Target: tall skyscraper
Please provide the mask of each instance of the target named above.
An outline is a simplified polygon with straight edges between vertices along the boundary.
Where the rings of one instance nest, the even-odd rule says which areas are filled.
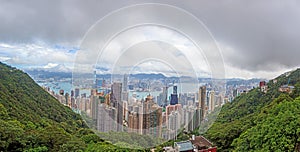
[[[94,75],[93,86],[94,89],[97,88],[97,78],[96,69],[93,74]]]
[[[91,102],[90,107],[91,105],[91,110],[90,108],[92,118],[95,124],[97,124],[98,111],[99,99],[99,95],[98,97],[95,93],[95,95],[91,95],[90,100]]]
[[[117,110],[117,116],[116,121],[118,125],[117,126],[117,131],[123,131],[123,110],[122,105],[123,107],[122,98],[122,83],[116,82],[114,82],[111,87],[111,96],[110,94],[111,99],[110,101],[112,106]]]
[[[123,82],[122,93],[122,101],[128,101],[129,96],[128,98],[129,95],[128,90],[128,75],[126,74],[124,74]]]
[[[74,90],[71,90],[71,97],[74,97]]]
[[[161,101],[165,107],[168,103],[168,87],[166,86],[164,87],[163,88],[162,97]]]
[[[201,120],[202,122],[205,117],[206,111],[206,86],[201,86],[203,87],[200,87],[199,91],[199,95],[198,99],[199,97],[199,101],[200,105],[199,103],[201,110]]]
[[[65,96],[65,105],[68,106],[69,104],[69,100],[70,96],[69,98],[69,93],[66,93]]]
[[[200,126],[201,122],[202,115],[201,117],[202,111],[201,113],[202,109],[200,108],[196,108],[195,110],[195,114],[193,120],[194,121],[193,126],[194,124],[193,129],[195,129]]]
[[[116,121],[115,123],[116,115],[116,109],[105,104],[106,103],[102,103],[98,105],[98,110],[97,125],[97,130],[103,132],[116,131]]]
[[[215,93],[212,89],[212,91],[210,91],[209,104],[209,108],[210,112],[213,112],[215,107]]]
[[[75,108],[75,98],[73,97],[71,97],[71,108]]]
[[[140,126],[142,125],[139,123],[143,121],[139,120],[143,117],[139,116],[143,114],[141,112],[140,114],[140,109],[142,109],[142,107],[140,107],[140,105],[135,104],[137,105],[132,105],[132,108],[128,108],[130,109],[128,113],[129,113],[128,116],[128,132],[133,132],[141,134],[141,133],[142,128]]]
[[[123,92],[127,92],[128,90],[128,75],[126,74],[124,74],[123,83]]]
[[[80,94],[79,90],[80,92],[79,88],[75,88],[75,98],[79,97],[79,92]]]
[[[162,133],[162,108],[158,106],[158,105],[154,103],[153,98],[152,96],[148,95],[145,102],[143,102],[143,106],[142,125],[142,134],[146,134],[151,135],[157,137],[161,137]]]
[[[173,93],[171,94],[171,98],[170,105],[174,105],[178,104],[178,99],[177,90],[177,86],[173,86]]]

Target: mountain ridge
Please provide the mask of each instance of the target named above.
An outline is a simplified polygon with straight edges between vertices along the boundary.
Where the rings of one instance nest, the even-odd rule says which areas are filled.
[[[266,93],[263,92],[258,88],[253,89],[247,93],[237,97],[230,103],[225,104],[220,112],[216,121],[212,126],[205,134],[206,136],[218,146],[218,150],[223,151],[273,151],[277,148],[283,151],[300,151],[297,147],[300,143],[296,140],[300,140],[300,123],[298,127],[289,123],[293,123],[300,122],[297,118],[286,118],[291,116],[287,114],[281,119],[290,119],[290,122],[286,122],[287,125],[285,127],[289,127],[293,130],[299,130],[298,134],[291,136],[282,132],[278,132],[269,130],[267,129],[274,129],[283,127],[283,123],[279,125],[272,126],[272,122],[269,121],[274,119],[274,122],[280,122],[278,113],[271,112],[275,109],[279,110],[279,107],[284,107],[287,105],[299,106],[300,94],[300,68],[286,73],[289,75],[283,74],[271,80],[267,83],[268,89]],[[278,142],[282,142],[274,145],[266,145],[261,143],[258,137],[264,138]],[[291,93],[287,92],[280,92],[279,88],[286,85],[295,87]],[[293,108],[293,115],[300,117],[300,108]],[[294,141],[293,146],[280,143],[289,143],[286,141]],[[282,134],[282,137],[273,138],[273,134]],[[263,132],[261,129],[266,125],[271,125],[272,127],[266,127]],[[285,113],[284,108],[280,112]],[[265,113],[270,113],[272,114],[265,115]],[[253,134],[246,134],[249,132]],[[260,135],[255,133],[262,133]],[[265,141],[266,143],[270,144],[269,142]]]

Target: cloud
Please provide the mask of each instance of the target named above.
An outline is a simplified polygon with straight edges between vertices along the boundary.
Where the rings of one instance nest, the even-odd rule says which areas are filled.
[[[300,43],[298,42],[300,38],[300,2],[296,0],[284,1],[276,0],[271,2],[264,0],[255,0],[250,2],[240,1],[217,1],[189,0],[185,1],[177,0],[161,0],[160,3],[170,4],[184,9],[191,13],[204,23],[216,40],[222,52],[228,77],[264,77],[268,78],[276,76],[277,72],[285,71],[300,66],[299,58],[300,54]],[[53,1],[46,2],[35,0],[27,1],[1,1],[0,10],[0,18],[1,22],[0,27],[0,60],[5,61],[10,64],[35,65],[41,65],[45,66],[49,63],[58,63],[65,62],[70,63],[74,61],[76,50],[71,47],[78,47],[84,35],[93,24],[112,11],[125,6],[146,2],[158,2],[153,0],[138,0],[120,1],[116,3],[109,0],[95,1],[86,2],[77,0]],[[166,31],[160,31],[162,36],[173,37],[175,35]],[[118,48],[123,43],[114,43],[112,47]],[[66,46],[66,48],[55,48],[54,45]],[[187,47],[187,44],[183,43],[177,47]],[[40,41],[47,44],[39,45]],[[150,38],[152,33],[146,33]],[[143,16],[143,14],[137,14],[137,16]],[[117,22],[114,24],[121,24]]]
[[[73,63],[75,57],[75,53],[73,52],[69,53],[68,49],[55,48],[45,44],[16,44],[12,46],[7,44],[0,44],[0,55],[2,55],[1,60],[9,64],[16,65],[25,68],[29,68],[36,67],[38,68],[43,67],[47,67],[60,64],[65,64],[69,66],[71,66]]]
[[[49,68],[52,68],[58,66],[58,64],[56,63],[49,63],[42,68],[47,68],[45,69]]]
[[[257,72],[262,71],[271,72],[275,70],[289,69],[300,65],[298,58],[300,55],[300,43],[297,42],[300,38],[300,18],[299,1],[292,1],[294,0],[285,2],[279,1],[257,1],[246,2],[238,1],[234,1],[230,2],[226,1],[218,2],[214,1],[210,1],[204,9],[197,9],[189,4],[191,11],[201,18],[205,23],[216,39],[220,44],[226,63],[240,70],[246,70],[250,72]]]

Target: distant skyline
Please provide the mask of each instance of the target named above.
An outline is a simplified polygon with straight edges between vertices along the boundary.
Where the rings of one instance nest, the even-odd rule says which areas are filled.
[[[172,5],[183,9],[194,15],[203,22],[214,38],[223,56],[225,69],[226,78],[264,78],[271,79],[287,71],[300,67],[299,56],[300,58],[300,28],[300,2],[296,0],[285,1],[275,0],[271,2],[266,0],[244,1],[208,1],[189,0],[185,1],[175,0],[161,0],[159,3]],[[151,3],[158,3],[158,1],[140,0],[118,1],[118,3],[107,0],[86,2],[82,1],[73,1],[69,0],[44,2],[36,0],[22,1],[12,1],[0,0],[1,3],[0,8],[0,61],[22,69],[35,68],[52,68],[56,66],[63,65],[68,68],[72,68],[83,37],[93,24],[109,13],[120,8],[134,4]],[[180,35],[161,29],[148,28],[143,30],[143,35],[140,39],[146,39],[151,38],[151,31],[156,30],[161,35],[155,35],[162,38],[172,37],[173,43],[176,44],[183,43],[186,49],[191,49],[189,43],[184,40]],[[170,73],[167,68],[160,65],[148,63],[140,66],[146,71],[154,73],[160,71]],[[209,69],[202,63],[204,59],[192,59],[199,64],[203,65],[203,69],[197,72],[202,72],[207,75]],[[113,49],[118,48],[118,44],[111,43],[109,48]],[[174,51],[174,57],[179,57],[181,56]],[[120,42],[128,39],[119,38]],[[101,67],[105,71],[108,67]]]

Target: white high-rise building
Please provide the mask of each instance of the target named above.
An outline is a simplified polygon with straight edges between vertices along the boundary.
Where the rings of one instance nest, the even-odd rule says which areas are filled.
[[[212,112],[214,111],[215,105],[215,93],[212,89],[212,91],[210,91],[209,100],[209,111]]]
[[[97,126],[97,130],[101,132],[117,131],[117,125],[115,119],[116,121],[116,109],[112,107],[108,106],[107,105],[102,103],[98,105],[98,113]]]

